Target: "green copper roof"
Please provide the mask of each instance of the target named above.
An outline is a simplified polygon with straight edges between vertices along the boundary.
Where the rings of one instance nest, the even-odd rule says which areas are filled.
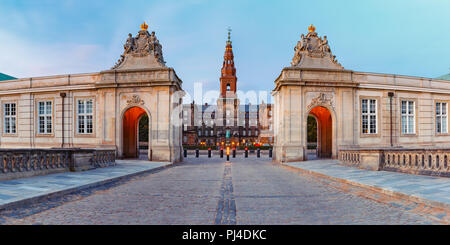
[[[446,80],[450,80],[450,72],[449,74],[443,75],[439,77],[435,78],[437,79]]]
[[[7,80],[17,79],[17,78],[7,75],[6,74],[0,73],[0,81]]]

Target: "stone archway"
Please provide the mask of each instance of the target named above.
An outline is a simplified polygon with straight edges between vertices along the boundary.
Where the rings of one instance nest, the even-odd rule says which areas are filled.
[[[317,122],[317,157],[322,158],[332,158],[332,141],[333,143],[332,136],[333,135],[332,128],[332,117],[330,112],[327,108],[320,106],[316,106],[310,110],[309,115],[313,115]]]
[[[123,115],[122,120],[123,140],[122,145],[123,149],[122,154],[123,158],[139,158],[138,139],[138,129],[139,121],[143,115],[147,114],[145,110],[139,107],[130,107]]]

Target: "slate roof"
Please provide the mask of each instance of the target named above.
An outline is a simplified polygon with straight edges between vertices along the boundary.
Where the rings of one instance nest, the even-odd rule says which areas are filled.
[[[18,79],[16,78],[11,76],[1,73],[0,74],[0,81],[9,80]]]
[[[450,82],[450,73],[436,78],[437,79],[445,80],[449,80]]]

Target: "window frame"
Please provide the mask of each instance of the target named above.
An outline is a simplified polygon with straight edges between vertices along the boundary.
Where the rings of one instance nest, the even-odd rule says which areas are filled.
[[[374,98],[361,98],[360,109],[361,130],[361,133],[365,135],[377,135],[379,131],[378,128],[378,100]],[[371,116],[375,116],[375,132],[370,132],[372,123],[371,122]],[[364,124],[363,120],[363,116],[367,116],[367,132],[364,132],[363,126]],[[375,112],[371,112],[371,102],[375,100]],[[366,108],[367,106],[367,111],[363,113],[363,101],[367,101]]]
[[[35,101],[35,116],[36,120],[35,125],[36,125],[35,130],[35,134],[38,138],[39,136],[44,137],[54,137],[55,135],[55,101],[53,97],[49,98],[48,98],[42,97],[44,98],[37,98]],[[51,132],[47,132],[45,129],[45,132],[40,132],[40,119],[41,113],[40,115],[39,107],[41,102],[45,102],[44,107],[46,111],[46,108],[47,102],[51,102],[51,113],[49,114],[44,114],[45,120],[43,125],[47,125],[47,117],[51,116]],[[44,128],[47,129],[47,126],[44,126]]]
[[[382,120],[381,115],[381,105],[380,101],[381,101],[383,97],[379,96],[364,96],[364,95],[359,97],[358,105],[357,106],[357,110],[359,117],[359,134],[361,138],[372,137],[379,137],[381,136],[382,128],[383,124],[379,122]],[[362,107],[362,101],[367,99],[370,104],[370,100],[375,100],[376,102],[375,108],[376,124],[376,133],[368,133],[363,133],[363,122],[362,118],[363,116]],[[368,127],[369,132],[370,132],[370,124],[368,124],[369,129]],[[368,109],[370,109],[370,105],[368,103]],[[370,120],[370,117],[368,117],[368,120]],[[366,115],[370,115],[372,114],[368,114]]]
[[[434,129],[435,134],[440,136],[443,135],[449,135],[449,131],[448,126],[449,126],[448,117],[448,108],[449,104],[448,101],[436,100],[434,102],[434,114],[435,122],[434,126],[435,130]],[[442,104],[446,104],[446,115],[445,113],[446,121],[446,131],[444,132],[442,132],[442,116],[443,118],[442,109]],[[438,132],[437,124],[438,120],[437,117],[440,116],[441,124],[441,132]],[[440,113],[438,116],[436,113],[436,109],[438,102],[440,105]]]
[[[84,96],[73,96],[72,101],[71,99],[72,104],[72,108],[71,117],[72,125],[72,130],[74,137],[83,138],[95,138],[96,136],[96,120],[97,116],[96,111],[96,96],[91,95],[88,95]],[[88,99],[92,99],[92,128],[93,132],[91,133],[78,133],[78,100],[90,100]]]
[[[7,136],[5,137],[12,136],[17,136],[18,134],[18,122],[19,118],[18,107],[18,102],[15,100],[8,100],[2,102],[1,112],[2,114],[2,136]],[[6,118],[7,116],[5,115],[6,111],[5,108],[6,104],[15,104],[15,115],[14,117],[10,116],[7,117],[11,118],[15,118],[15,125],[14,123],[15,128],[15,132],[11,133],[12,132],[6,132],[6,126],[5,128]]]
[[[418,115],[417,117],[418,111],[417,109],[418,103],[417,99],[409,98],[399,98],[399,120],[400,126],[399,124],[400,135],[405,136],[416,136],[417,134],[417,121]],[[407,128],[407,132],[403,132],[402,125],[402,119],[404,114],[402,112],[402,104],[404,101],[407,102],[406,112],[408,112],[404,115],[408,118],[411,114],[408,113],[409,106],[409,102],[413,102],[413,120],[412,120],[414,124],[413,127],[413,132],[409,132],[408,119],[407,120],[406,124]]]
[[[95,105],[95,98],[91,97],[76,97],[74,101],[75,101],[75,115],[74,119],[75,121],[75,134],[81,136],[87,136],[94,135],[95,133],[95,109],[94,111]],[[79,109],[78,105],[79,101],[84,101],[84,113],[81,113],[81,116],[84,116],[84,126],[85,132],[81,132],[79,131],[80,127],[79,122],[79,115],[80,117]],[[92,132],[90,133],[87,132],[88,127],[87,124],[88,121],[87,116],[92,116]],[[87,101],[88,101],[91,100],[92,102],[92,109],[91,113],[87,113],[86,111],[87,107]]]

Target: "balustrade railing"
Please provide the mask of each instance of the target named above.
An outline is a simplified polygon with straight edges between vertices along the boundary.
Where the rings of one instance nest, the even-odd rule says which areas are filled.
[[[69,149],[63,148],[65,149],[0,149],[0,177],[3,175],[10,175],[16,173],[21,173],[42,171],[51,172],[51,170],[69,170],[73,169],[73,158],[76,153],[85,153],[92,155],[89,160],[91,165],[96,168],[115,165],[116,154],[115,150],[103,149],[75,149],[71,148]]]
[[[383,169],[388,170],[395,171],[429,175],[444,176],[450,177],[449,159],[450,155],[450,149],[432,149],[434,150],[426,149],[422,150],[416,149],[418,150],[385,150],[383,153]]]
[[[415,174],[450,177],[450,149],[412,149],[396,148],[394,149],[370,149],[373,152],[379,153],[379,169],[382,170],[408,173]],[[345,150],[340,150],[338,155],[341,162],[351,165],[359,166],[364,163],[361,156],[370,150],[367,149],[347,149]]]

